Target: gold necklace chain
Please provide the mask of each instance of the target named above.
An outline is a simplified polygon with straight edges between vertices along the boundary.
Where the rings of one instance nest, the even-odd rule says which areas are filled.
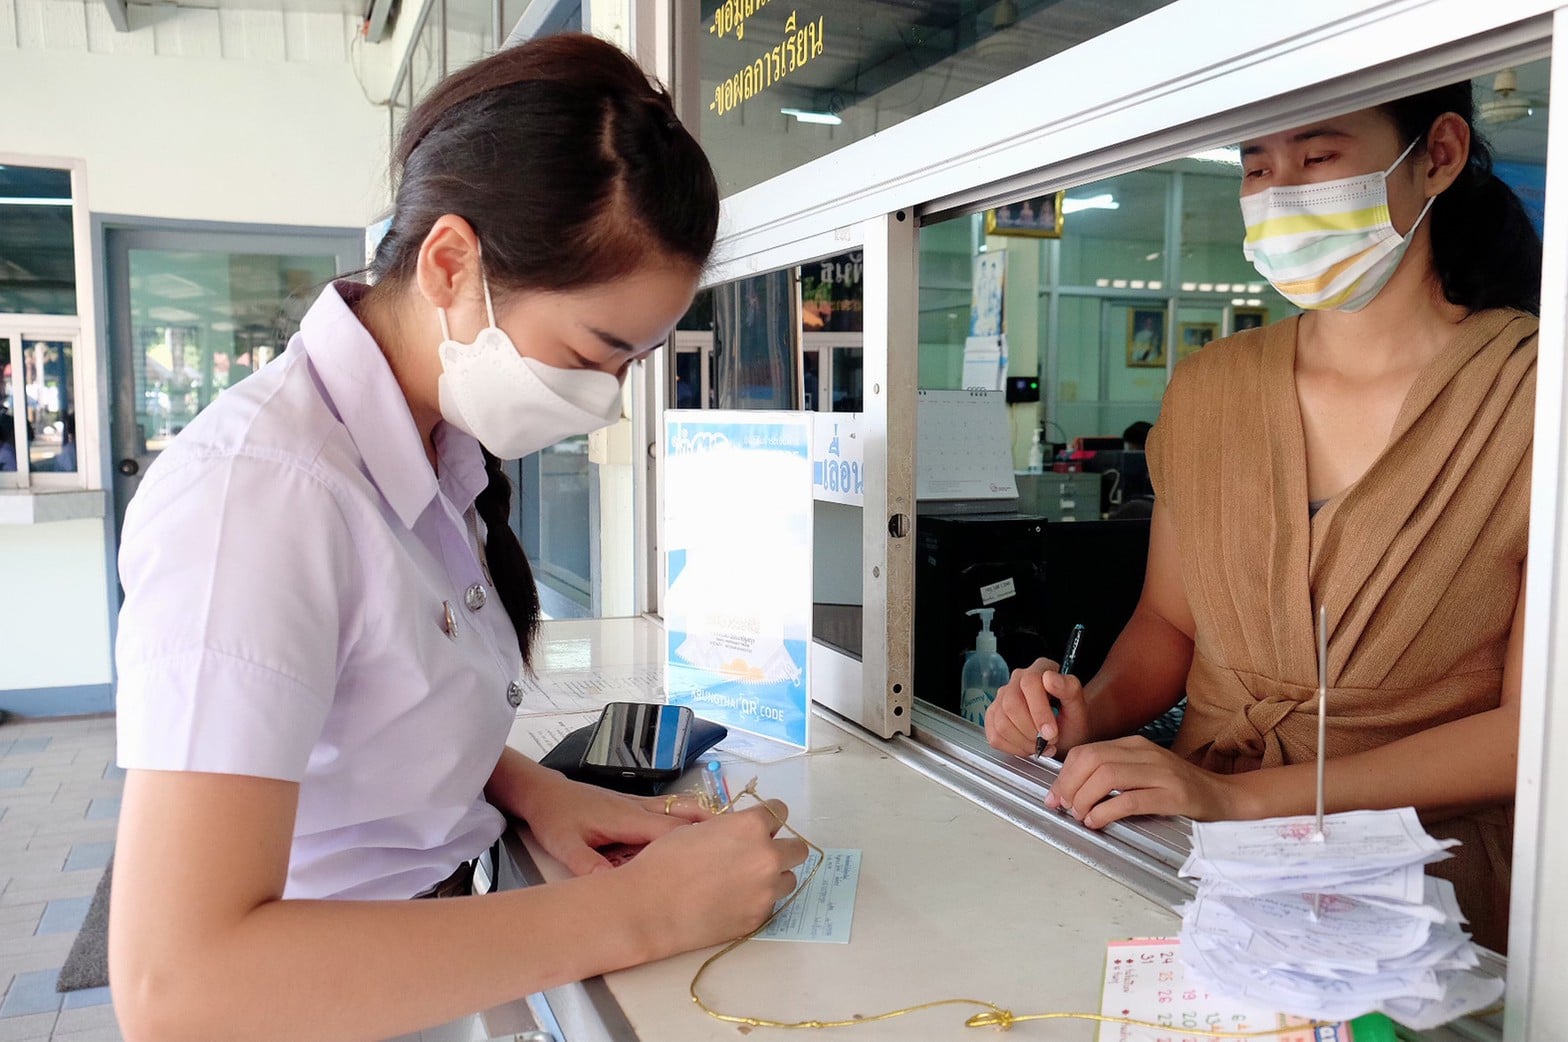
[[[714,813],[729,813],[743,796],[759,802],[780,825],[818,854],[819,860],[786,900],[756,929],[730,942],[701,963],[690,983],[689,992],[693,1003],[707,1015],[722,1022],[756,1028],[797,1029],[845,1028],[899,1018],[939,1007],[954,1006],[980,1007],[981,1011],[965,1019],[965,1027],[993,1027],[1004,1031],[1021,1022],[1070,1019],[1171,1031],[1174,1026],[1130,1017],[1084,1012],[1056,1012],[1018,1014],[989,1001],[965,998],[941,999],[879,1013],[843,1019],[785,1021],[723,1013],[709,1006],[698,993],[699,982],[712,966],[753,939],[789,907],[810,884],[826,859],[825,851],[784,820],[756,792],[757,778],[753,778],[725,804],[715,805],[702,793],[697,794],[697,800]],[[1221,1039],[1262,1039],[1293,1032],[1312,1032],[1335,1022],[1315,1021],[1301,1024],[1243,1031],[1180,1027],[1179,1032],[1182,1036]]]

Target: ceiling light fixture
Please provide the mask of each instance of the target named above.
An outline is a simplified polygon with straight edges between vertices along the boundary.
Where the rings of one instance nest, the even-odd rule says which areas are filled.
[[[1119,204],[1112,193],[1105,193],[1097,195],[1077,198],[1071,197],[1065,197],[1063,201],[1063,215],[1094,209],[1114,210],[1119,209]]]
[[[843,124],[841,117],[835,113],[802,109],[789,107],[780,108],[780,113],[792,117],[800,122],[815,124],[835,126]]]
[[[1239,146],[1232,145],[1213,148],[1190,155],[1188,158],[1204,162],[1218,163],[1240,167],[1241,163]]]
[[[27,197],[0,197],[0,205],[52,206],[69,206],[73,203],[71,199]]]

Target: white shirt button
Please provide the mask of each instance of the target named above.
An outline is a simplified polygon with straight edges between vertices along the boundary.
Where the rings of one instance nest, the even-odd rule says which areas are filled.
[[[478,612],[487,602],[488,594],[483,584],[475,583],[468,588],[465,594],[465,605],[471,611]]]
[[[514,709],[519,707],[522,699],[523,689],[519,682],[513,681],[508,684],[506,695],[507,701]]]

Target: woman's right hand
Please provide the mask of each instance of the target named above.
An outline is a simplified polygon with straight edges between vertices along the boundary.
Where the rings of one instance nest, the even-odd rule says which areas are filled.
[[[776,902],[792,892],[796,881],[792,869],[805,860],[809,849],[801,839],[776,837],[789,812],[784,803],[771,799],[767,804],[725,814],[673,830],[648,845],[632,861],[613,871],[634,882],[638,897],[653,914],[651,937],[658,957],[730,941],[753,930],[767,918]]]
[[[1088,712],[1082,685],[1076,677],[1059,673],[1059,663],[1042,657],[1025,669],[1014,670],[1008,683],[998,690],[997,697],[986,710],[985,731],[988,742],[996,749],[1021,756],[1034,756],[1037,736],[1046,739],[1045,755],[1054,757],[1090,739]],[[1053,711],[1053,698],[1059,708]]]

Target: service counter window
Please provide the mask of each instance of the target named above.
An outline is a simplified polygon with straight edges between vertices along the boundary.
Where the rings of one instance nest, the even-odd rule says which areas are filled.
[[[805,4],[749,0],[704,0],[699,4],[680,4],[678,31],[691,49],[701,90],[685,100],[697,110],[685,114],[715,165],[724,194],[731,194],[875,133],[1166,5],[1170,0],[1134,0],[1113,4],[1076,0],[936,0],[896,4],[867,0],[837,0]]]
[[[919,373],[923,391],[973,389],[978,329],[990,320],[1002,336],[1002,365],[987,405],[1010,434],[1017,500],[921,503],[916,526],[914,684],[925,741],[996,777],[1048,785],[1059,766],[995,753],[980,735],[991,701],[964,666],[995,648],[1011,669],[1062,657],[1075,623],[1085,627],[1073,674],[1091,685],[1124,629],[1145,649],[1159,642],[1132,617],[1145,581],[1154,498],[1144,440],[1165,409],[1177,411],[1160,434],[1171,496],[1187,496],[1180,554],[1211,537],[1212,567],[1177,561],[1202,645],[1229,664],[1219,671],[1184,644],[1163,682],[1145,654],[1137,683],[1170,689],[1123,729],[1212,765],[1233,668],[1252,669],[1250,685],[1288,683],[1286,666],[1243,666],[1225,619],[1269,616],[1267,588],[1286,566],[1264,553],[1247,563],[1225,516],[1249,517],[1278,544],[1286,538],[1267,506],[1278,501],[1281,485],[1242,477],[1235,460],[1269,450],[1307,406],[1288,388],[1277,403],[1250,406],[1257,422],[1215,426],[1226,402],[1165,403],[1170,374],[1188,357],[1214,350],[1190,372],[1209,374],[1223,361],[1260,359],[1300,385],[1301,349],[1292,323],[1300,312],[1243,253],[1244,236],[1262,242],[1285,226],[1242,220],[1243,171],[1261,170],[1291,127],[1278,128],[1266,149],[1219,148],[1092,183],[1070,186],[926,225],[920,234]],[[1344,641],[1334,666],[1343,716],[1329,728],[1330,757],[1357,751],[1358,669],[1402,723],[1374,748],[1449,725],[1452,716],[1431,712],[1427,691],[1465,688],[1463,717],[1481,719],[1510,679],[1501,665],[1475,686],[1464,661],[1446,661],[1405,693],[1392,679],[1423,646],[1436,663],[1446,653],[1412,630],[1397,648],[1373,651],[1379,630],[1422,608],[1392,592],[1406,582],[1441,601],[1453,575],[1428,559],[1429,579],[1378,568],[1352,579],[1335,570],[1333,538],[1319,539],[1318,527],[1336,524],[1343,545],[1395,541],[1441,500],[1445,524],[1489,532],[1511,524],[1507,556],[1484,581],[1502,621],[1482,654],[1501,664],[1519,604],[1531,503],[1510,481],[1529,470],[1528,452],[1482,461],[1459,447],[1497,417],[1484,410],[1439,421],[1409,402],[1431,398],[1438,374],[1508,400],[1514,366],[1486,375],[1481,360],[1450,373],[1452,352],[1476,346],[1458,333],[1432,348],[1430,365],[1404,387],[1389,412],[1388,450],[1365,459],[1348,485],[1308,504],[1312,478],[1303,478],[1298,530],[1315,542],[1312,578],[1302,556],[1296,576],[1303,596],[1324,599]],[[1477,233],[1475,251],[1493,250],[1480,277],[1492,290],[1484,303],[1465,296],[1477,283],[1447,282],[1450,320],[1494,338],[1528,338],[1530,319],[1490,310],[1504,304],[1529,313],[1538,294],[1545,126],[1535,108],[1510,99],[1545,96],[1549,65],[1542,60],[1475,78],[1472,130],[1491,147],[1495,174],[1513,194],[1493,190],[1428,215],[1444,237],[1467,221],[1511,229],[1507,243]],[[1462,814],[1432,814],[1433,835],[1465,834],[1468,867],[1451,874],[1477,940],[1496,950],[1506,947],[1510,804],[1488,804],[1478,794]],[[1377,490],[1391,472],[1445,446],[1454,454],[1434,467],[1465,470],[1464,484],[1499,491],[1474,513],[1438,486],[1398,525],[1388,521],[1397,499]],[[1399,119],[1420,119],[1422,135],[1440,114],[1389,106],[1370,123],[1327,112],[1312,134],[1290,139],[1292,162],[1342,163],[1356,134],[1383,134],[1382,152],[1404,133]],[[1170,819],[1146,818],[1113,827],[1107,835],[1171,864]],[[1259,749],[1279,741],[1285,763],[1309,759],[1315,746],[1289,722],[1260,724]],[[1217,475],[1210,502],[1195,500],[1180,473]],[[1308,666],[1301,682],[1312,687],[1313,635],[1307,611],[1296,631]],[[1208,394],[1237,393],[1256,403],[1264,392],[1205,376]],[[1529,404],[1514,411],[1516,438],[1529,440]],[[1215,502],[1224,504],[1212,530],[1191,527]],[[1037,431],[1048,449],[1034,458],[1019,430]],[[1356,618],[1344,606],[1382,597],[1385,605]],[[1019,202],[1045,217],[1045,230],[1020,217]],[[1041,382],[1037,401],[1016,392],[1027,378]],[[1119,649],[1118,667],[1125,688],[1130,659]],[[1096,504],[1067,517],[1064,502]],[[1461,108],[1462,86],[1443,103]],[[1298,301],[1309,289],[1284,282]],[[1297,271],[1312,259],[1291,253]]]

